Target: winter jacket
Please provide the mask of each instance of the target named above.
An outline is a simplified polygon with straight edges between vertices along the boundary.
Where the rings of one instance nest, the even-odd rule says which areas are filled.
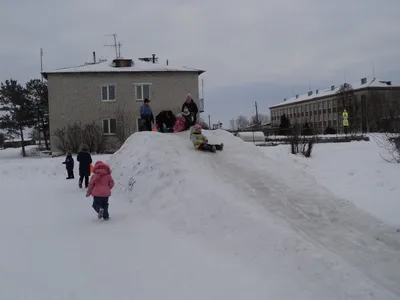
[[[68,155],[65,160],[62,164],[65,164],[66,165],[66,169],[69,170],[73,170],[74,168],[74,160],[72,156],[70,155]]]
[[[111,175],[111,170],[109,166],[101,161],[97,161],[93,169],[93,175],[89,183],[88,187],[87,196],[91,195],[95,197],[111,197],[111,190],[114,186],[114,181]]]
[[[191,101],[188,103],[185,101],[182,106],[181,112],[183,112],[185,107],[187,107],[190,113],[194,115],[192,116],[196,116],[198,113],[198,108],[196,104],[192,98]]]
[[[154,122],[154,119],[151,107],[148,105],[143,104],[140,108],[140,113],[141,119],[148,120],[152,120],[150,121]]]
[[[77,156],[77,160],[79,163],[79,175],[82,176],[89,176],[90,174],[90,164],[92,163],[92,159],[90,153],[82,151],[80,152],[79,152]]]
[[[176,121],[176,118],[172,111],[168,110],[162,110],[156,117],[156,122],[160,127],[163,123],[168,128],[172,128],[174,125]]]
[[[181,116],[179,117],[177,117],[176,120],[175,124],[173,128],[173,131],[176,132],[180,132],[184,131],[186,127],[185,118]]]
[[[191,128],[190,133],[190,138],[193,144],[196,149],[197,150],[201,144],[206,143],[208,143],[208,140],[206,136],[205,136],[201,133],[196,133],[193,128]]]

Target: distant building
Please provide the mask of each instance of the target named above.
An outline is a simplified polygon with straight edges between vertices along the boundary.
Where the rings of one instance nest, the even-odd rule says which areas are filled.
[[[329,89],[310,91],[304,95],[297,95],[276,105],[270,106],[271,122],[273,127],[279,127],[281,116],[285,114],[289,118],[291,125],[298,124],[303,125],[307,123],[318,132],[323,132],[329,126],[335,128],[338,132],[342,132],[342,113],[345,108],[348,112],[349,116],[349,126],[359,131],[365,132],[376,131],[383,124],[385,119],[392,118],[398,118],[400,115],[400,85],[374,78],[368,81],[367,78],[363,78],[357,83],[351,85],[345,84],[336,86],[332,85]]]
[[[199,98],[199,86],[198,77],[205,71],[183,67],[177,67],[139,60],[125,59],[116,59],[111,62],[107,61],[96,62],[80,66],[61,69],[42,73],[48,82],[49,98],[49,111],[51,148],[53,153],[58,153],[58,138],[54,135],[54,131],[76,122],[87,124],[95,122],[103,127],[103,134],[113,142],[109,143],[118,149],[116,135],[117,129],[120,124],[118,120],[120,114],[126,121],[124,126],[129,135],[138,131],[140,115],[139,110],[145,98],[150,98],[154,117],[162,110],[170,110],[175,113],[179,113],[187,94],[190,93],[202,112],[204,104]]]

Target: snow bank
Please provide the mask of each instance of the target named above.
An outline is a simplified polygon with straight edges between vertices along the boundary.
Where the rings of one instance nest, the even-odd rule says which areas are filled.
[[[9,159],[16,158],[21,158],[22,156],[22,148],[8,148],[0,150],[0,158],[5,158]],[[25,146],[25,149],[27,156],[36,156],[36,155],[38,152],[37,148],[39,148],[35,145],[28,145],[30,146]]]
[[[304,173],[279,165],[276,160],[269,158],[257,147],[250,143],[246,143],[225,131],[204,131],[211,143],[225,143],[224,152],[214,154],[195,151],[189,139],[188,133],[168,134],[149,132],[136,133],[129,138],[118,152],[111,156],[109,162],[113,170],[113,177],[119,185],[113,194],[132,203],[132,218],[155,219],[182,238],[217,253],[241,262],[259,278],[263,278],[263,286],[256,289],[247,290],[246,297],[254,299],[267,298],[292,299],[295,293],[297,299],[337,299],[345,296],[363,300],[365,297],[395,299],[394,294],[400,295],[400,287],[398,283],[399,253],[391,248],[398,240],[378,226],[375,221],[318,186],[312,177]],[[376,236],[379,232],[382,244],[378,252]],[[364,250],[365,244],[373,246]],[[226,274],[228,280],[233,274]],[[368,263],[373,260],[374,266]]]

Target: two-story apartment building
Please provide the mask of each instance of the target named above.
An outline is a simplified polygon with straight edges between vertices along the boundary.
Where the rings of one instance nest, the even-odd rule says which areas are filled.
[[[359,82],[349,85],[348,89],[343,88],[344,84],[335,86],[334,84],[329,89],[311,91],[303,95],[296,95],[290,99],[284,99],[284,101],[276,105],[270,106],[271,122],[273,127],[279,127],[281,116],[284,114],[288,117],[292,125],[297,124],[303,125],[307,122],[310,126],[318,131],[323,132],[326,127],[330,126],[342,132],[342,114],[344,109],[348,110],[349,116],[350,126],[360,131],[367,132],[376,130],[381,119],[386,118],[396,110],[399,114],[400,104],[400,84],[395,84],[389,81],[384,81],[374,78],[368,81],[367,78],[362,78]],[[393,107],[392,103],[397,103],[396,107]]]
[[[122,114],[127,132],[131,134],[138,131],[139,110],[145,98],[149,99],[155,117],[161,110],[172,110],[175,114],[179,112],[187,94],[190,93],[202,112],[203,103],[199,97],[199,75],[205,71],[183,67],[176,67],[138,60],[126,59],[115,59],[111,61],[104,61],[42,73],[48,82],[49,100],[50,139],[52,152],[57,154],[59,141],[54,134],[55,130],[59,129],[76,122],[83,124],[97,123],[103,127],[103,133],[111,139],[116,135],[118,123],[118,116]]]

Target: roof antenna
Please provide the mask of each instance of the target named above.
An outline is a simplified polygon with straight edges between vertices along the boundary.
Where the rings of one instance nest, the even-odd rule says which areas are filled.
[[[115,48],[115,52],[116,56],[117,59],[121,57],[120,53],[120,49],[122,45],[119,41],[117,44],[117,40],[116,38],[117,34],[115,32],[114,34],[108,35],[105,36],[113,36],[114,40],[114,44],[110,45],[103,45],[106,47],[111,47]]]
[[[375,73],[374,60],[372,60],[372,71],[373,79],[375,79]]]

